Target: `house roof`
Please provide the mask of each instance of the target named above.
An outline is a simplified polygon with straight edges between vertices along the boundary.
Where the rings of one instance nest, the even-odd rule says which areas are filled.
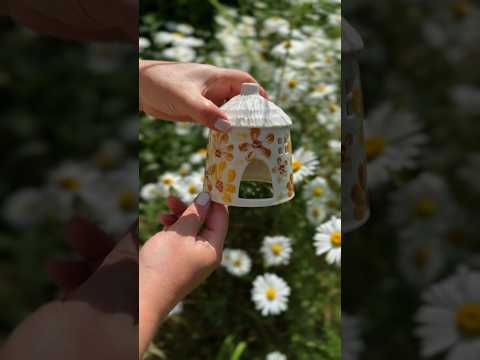
[[[259,85],[255,83],[243,83],[240,94],[232,98],[220,108],[227,114],[229,120],[233,127],[278,127],[291,126],[292,122],[288,115],[280,108],[272,102],[266,99],[259,94]]]
[[[363,49],[364,47],[363,41],[359,33],[349,24],[347,20],[342,17],[341,23],[342,29],[342,53],[352,53],[357,52]]]

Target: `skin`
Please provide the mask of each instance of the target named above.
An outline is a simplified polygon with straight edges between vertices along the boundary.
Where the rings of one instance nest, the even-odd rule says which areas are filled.
[[[67,226],[66,241],[81,260],[53,260],[48,265],[48,272],[52,280],[62,291],[61,297],[44,305],[25,319],[13,332],[0,351],[0,358],[15,360],[35,358],[44,359],[131,359],[142,354],[152,339],[156,330],[174,306],[208,277],[221,262],[223,245],[228,229],[228,211],[225,206],[209,201],[205,204],[194,203],[189,206],[171,197],[166,201],[171,213],[160,215],[160,222],[166,227],[147,241],[139,252],[137,224],[116,242],[98,228],[82,219],[76,219]],[[227,116],[217,107],[240,92],[241,83],[256,82],[252,76],[239,70],[223,69],[209,65],[140,60],[139,65],[139,94],[140,110],[166,120],[195,122],[214,129],[219,118],[228,122]],[[138,0],[71,0],[57,1],[35,0],[2,0],[0,4],[0,15],[7,15],[37,31],[68,39],[104,41],[138,41]],[[266,96],[265,90],[261,89],[261,95]]]
[[[175,121],[187,121],[199,123],[212,129],[217,129],[215,125],[218,119],[228,120],[227,115],[218,108],[232,97],[240,93],[242,83],[257,81],[249,74],[239,70],[220,68],[212,65],[200,64],[139,60],[139,96],[140,110],[158,118]],[[262,96],[267,97],[266,91],[262,87],[259,92]]]

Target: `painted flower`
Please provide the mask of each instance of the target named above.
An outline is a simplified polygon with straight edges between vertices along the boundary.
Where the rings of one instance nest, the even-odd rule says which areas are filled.
[[[292,158],[293,182],[296,184],[301,182],[307,177],[313,175],[319,163],[316,156],[313,152],[300,147],[293,153]]]
[[[331,219],[317,228],[317,232],[314,238],[314,244],[316,248],[316,254],[321,255],[326,254],[326,261],[330,264],[335,264],[340,267],[341,263],[341,220],[336,217],[332,217]]]
[[[275,140],[275,137],[273,133],[267,133],[264,138],[262,135],[262,129],[258,128],[251,128],[250,131],[251,142],[244,142],[239,144],[238,147],[241,152],[247,153],[246,160],[254,160],[260,154],[261,156],[269,158],[271,156],[272,152],[264,143],[273,144]]]
[[[252,263],[251,259],[247,252],[243,250],[239,249],[232,249],[226,248],[223,253],[222,266],[231,274],[235,276],[243,276],[249,273],[251,269]]]
[[[415,318],[418,326],[415,332],[421,341],[421,352],[424,357],[431,357],[437,354],[446,353],[446,360],[477,360],[480,353],[480,286],[480,273],[461,268],[456,274],[432,286],[424,293],[422,297],[425,304],[418,311]]]
[[[225,202],[230,203],[232,200],[232,194],[235,194],[236,192],[235,180],[237,175],[235,169],[228,167],[226,161],[220,161],[219,163],[215,163],[207,167],[206,174],[206,188],[210,193],[214,188],[220,193],[221,193]]]
[[[233,160],[233,156],[234,146],[230,142],[230,138],[229,134],[219,133],[221,132],[211,131],[211,142],[210,151],[214,152],[212,154],[215,159],[219,159],[229,161]]]
[[[273,315],[277,315],[287,310],[288,306],[288,301],[291,290],[287,283],[280,277],[274,274],[266,273],[266,274],[257,276],[254,281],[251,296],[252,294],[252,300],[255,304],[256,309],[260,311],[263,316]]]
[[[263,243],[260,250],[263,256],[265,265],[270,266],[286,265],[289,263],[292,252],[292,240],[284,236],[266,236],[263,241]]]

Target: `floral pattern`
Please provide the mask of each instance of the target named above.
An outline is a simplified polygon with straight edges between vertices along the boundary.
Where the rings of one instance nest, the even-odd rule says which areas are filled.
[[[275,140],[274,134],[270,132],[263,139],[261,135],[262,129],[258,128],[251,128],[250,131],[251,142],[245,142],[241,143],[238,147],[241,152],[247,152],[246,160],[252,160],[256,158],[257,154],[260,154],[265,157],[269,158],[272,153],[271,149],[265,146],[264,143],[273,144]]]

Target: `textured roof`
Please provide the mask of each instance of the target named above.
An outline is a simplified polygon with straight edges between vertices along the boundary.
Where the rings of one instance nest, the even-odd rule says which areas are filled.
[[[362,50],[364,46],[362,39],[358,32],[342,17],[342,24],[341,22],[342,30],[342,53],[353,53]]]
[[[252,83],[244,83],[242,86],[241,94],[232,98],[220,108],[226,113],[231,124],[235,127],[275,127],[292,126],[291,120],[285,112],[272,102],[259,95],[259,88],[258,84]]]

